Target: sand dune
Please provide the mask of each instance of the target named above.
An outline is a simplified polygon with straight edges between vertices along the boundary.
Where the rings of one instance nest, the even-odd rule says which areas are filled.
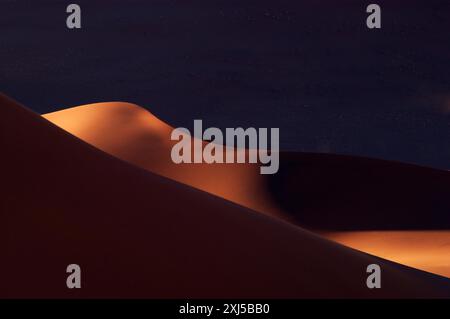
[[[170,152],[176,141],[171,141],[170,136],[173,128],[139,106],[129,103],[113,102],[111,103],[99,103],[76,107],[44,115],[45,118],[74,135],[104,151],[126,161],[153,172],[208,192],[244,206],[275,216],[287,218],[289,216],[282,216],[277,208],[270,200],[270,194],[267,190],[265,179],[260,175],[258,166],[253,164],[242,164],[238,165],[220,164],[201,165],[195,164],[174,164],[171,159]]]
[[[256,165],[204,164],[173,164],[170,158],[170,133],[172,128],[145,110],[133,104],[117,103],[100,103],[72,108],[44,115],[45,118],[85,141],[106,152],[150,171],[214,194],[239,204],[311,229],[320,231],[323,236],[357,249],[420,269],[450,277],[450,231],[436,231],[450,228],[450,173],[399,163],[343,156],[320,154],[281,153],[281,171],[274,176],[261,176]],[[361,232],[361,230],[378,230],[378,232]],[[422,244],[410,246],[413,241]]]
[[[2,274],[8,274],[2,278],[1,297],[159,297],[193,298],[198,297],[364,297],[368,298],[413,297],[450,297],[450,287],[448,279],[419,271],[355,251],[329,241],[291,224],[269,217],[120,161],[79,140],[2,95],[0,99],[0,118],[2,130],[1,148],[4,153],[3,162],[5,169],[0,243],[4,258],[0,266]],[[83,289],[70,290],[65,287],[65,267],[71,263],[81,264],[83,271]],[[383,289],[371,290],[365,286],[366,266],[370,263],[379,263],[383,270]]]
[[[44,115],[44,117],[72,134],[108,153],[140,167],[219,196],[239,204],[273,216],[281,217],[313,229],[346,230],[450,229],[450,172],[387,161],[329,154],[317,154],[280,152],[280,171],[274,175],[260,175],[256,164],[174,164],[169,156],[173,143],[170,139],[170,133],[173,128],[139,106],[130,103],[114,102],[110,103],[99,103],[67,109]]]

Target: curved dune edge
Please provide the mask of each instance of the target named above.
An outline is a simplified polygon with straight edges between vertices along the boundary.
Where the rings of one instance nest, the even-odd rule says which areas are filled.
[[[107,102],[75,107],[43,115],[48,120],[72,134],[98,148],[114,156],[150,171],[213,194],[271,216],[289,220],[289,215],[270,201],[270,195],[267,191],[265,181],[259,173],[258,166],[253,164],[216,164],[212,165],[192,164],[174,165],[170,158],[170,150],[173,144],[170,140],[170,133],[173,128],[156,117],[146,110],[136,105],[122,102]],[[450,231],[386,231],[380,232],[364,231],[362,232],[321,232],[322,236],[358,250],[419,269],[445,276],[450,277]]]
[[[2,223],[5,240],[0,243],[5,258],[0,267],[7,276],[3,278],[0,296],[11,298],[215,298],[393,298],[450,298],[450,285],[447,279],[410,268],[353,250],[324,239],[300,228],[265,216],[206,193],[135,167],[106,154],[76,138],[14,102],[0,95],[0,119],[3,131],[1,147],[6,153],[4,179],[5,184]],[[66,266],[74,261],[82,265],[86,279],[83,289],[72,290],[65,288]],[[383,269],[383,288],[374,290],[367,289],[365,268],[372,263],[378,263]]]
[[[259,174],[259,166],[255,164],[211,164],[207,165],[191,164],[174,164],[170,157],[171,148],[176,142],[169,139],[173,128],[146,110],[134,104],[122,102],[104,102],[75,107],[43,115],[43,117],[72,134],[103,151],[128,162],[150,171],[207,192],[268,215],[290,220],[288,216],[284,214],[267,199],[271,196],[266,190],[263,177]]]

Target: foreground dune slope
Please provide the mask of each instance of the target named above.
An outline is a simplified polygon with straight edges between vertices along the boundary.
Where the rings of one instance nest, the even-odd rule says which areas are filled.
[[[92,104],[68,109],[44,115],[50,121],[85,141],[108,153],[145,169],[208,192],[263,213],[284,219],[298,225],[320,231],[321,235],[356,249],[427,271],[450,277],[450,172],[442,171],[394,162],[328,154],[281,153],[280,171],[273,176],[261,176],[256,165],[228,164],[224,165],[192,164],[173,164],[169,154],[173,143],[170,139],[171,127],[140,107],[128,103],[114,102]]]
[[[449,280],[351,250],[284,222],[265,216],[205,193],[137,168],[108,155],[79,140],[2,95],[0,99],[0,117],[2,132],[1,146],[5,171],[3,183],[0,247],[4,258],[0,266],[3,276],[0,297],[276,297],[450,297]],[[365,285],[366,265],[376,263],[382,267],[383,277],[382,289],[370,290]],[[65,287],[67,264],[76,263],[82,267],[82,289],[70,290]]]

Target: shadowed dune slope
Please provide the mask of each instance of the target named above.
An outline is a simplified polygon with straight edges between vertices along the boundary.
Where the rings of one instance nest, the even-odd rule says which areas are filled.
[[[1,297],[230,297],[450,297],[449,280],[360,253],[323,239],[300,228],[260,214],[205,193],[129,165],[93,148],[5,97],[0,97],[0,106],[2,163],[5,170],[3,181],[5,187],[2,195],[1,248],[4,258],[1,264],[2,282]],[[365,268],[370,263],[379,263],[383,270],[383,289],[367,290]],[[70,290],[65,287],[67,264],[76,263],[82,267],[82,289]]]

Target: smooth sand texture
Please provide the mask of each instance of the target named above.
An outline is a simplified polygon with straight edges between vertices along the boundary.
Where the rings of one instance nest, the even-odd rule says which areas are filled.
[[[264,178],[259,174],[259,166],[252,164],[242,164],[238,165],[220,164],[203,165],[193,164],[174,164],[170,156],[172,146],[178,141],[171,141],[170,136],[173,128],[157,118],[149,112],[134,104],[119,102],[99,103],[76,107],[44,115],[45,118],[72,134],[104,151],[126,161],[161,175],[208,192],[234,202],[256,210],[281,217],[277,208],[268,200],[269,196]]]
[[[413,267],[445,276],[450,277],[450,231],[418,231],[413,229],[436,229],[449,227],[450,178],[449,173],[395,163],[361,159],[314,155],[307,157],[297,154],[282,154],[282,162],[288,162],[289,171],[283,170],[275,177],[261,176],[256,165],[217,164],[213,165],[197,164],[173,164],[170,158],[170,149],[173,144],[170,140],[171,127],[158,119],[149,112],[133,104],[115,102],[93,104],[68,109],[44,115],[45,118],[83,140],[108,153],[145,169],[208,192],[269,215],[281,218],[299,225],[317,229],[350,227],[350,232],[325,231],[321,235],[353,248]],[[401,229],[401,231],[358,231],[372,228],[376,229]]]
[[[0,265],[3,276],[0,297],[132,297],[136,298],[255,297],[352,297],[361,298],[450,297],[450,287],[448,279],[416,270],[355,251],[329,241],[293,225],[258,213],[125,163],[90,146],[2,95],[0,99],[0,118],[2,130],[1,148],[5,155],[2,163],[5,168],[0,241],[4,259]],[[383,270],[383,289],[371,290],[365,286],[366,266],[371,263],[379,263]],[[70,290],[65,287],[66,265],[77,262],[82,268],[82,289]]]

